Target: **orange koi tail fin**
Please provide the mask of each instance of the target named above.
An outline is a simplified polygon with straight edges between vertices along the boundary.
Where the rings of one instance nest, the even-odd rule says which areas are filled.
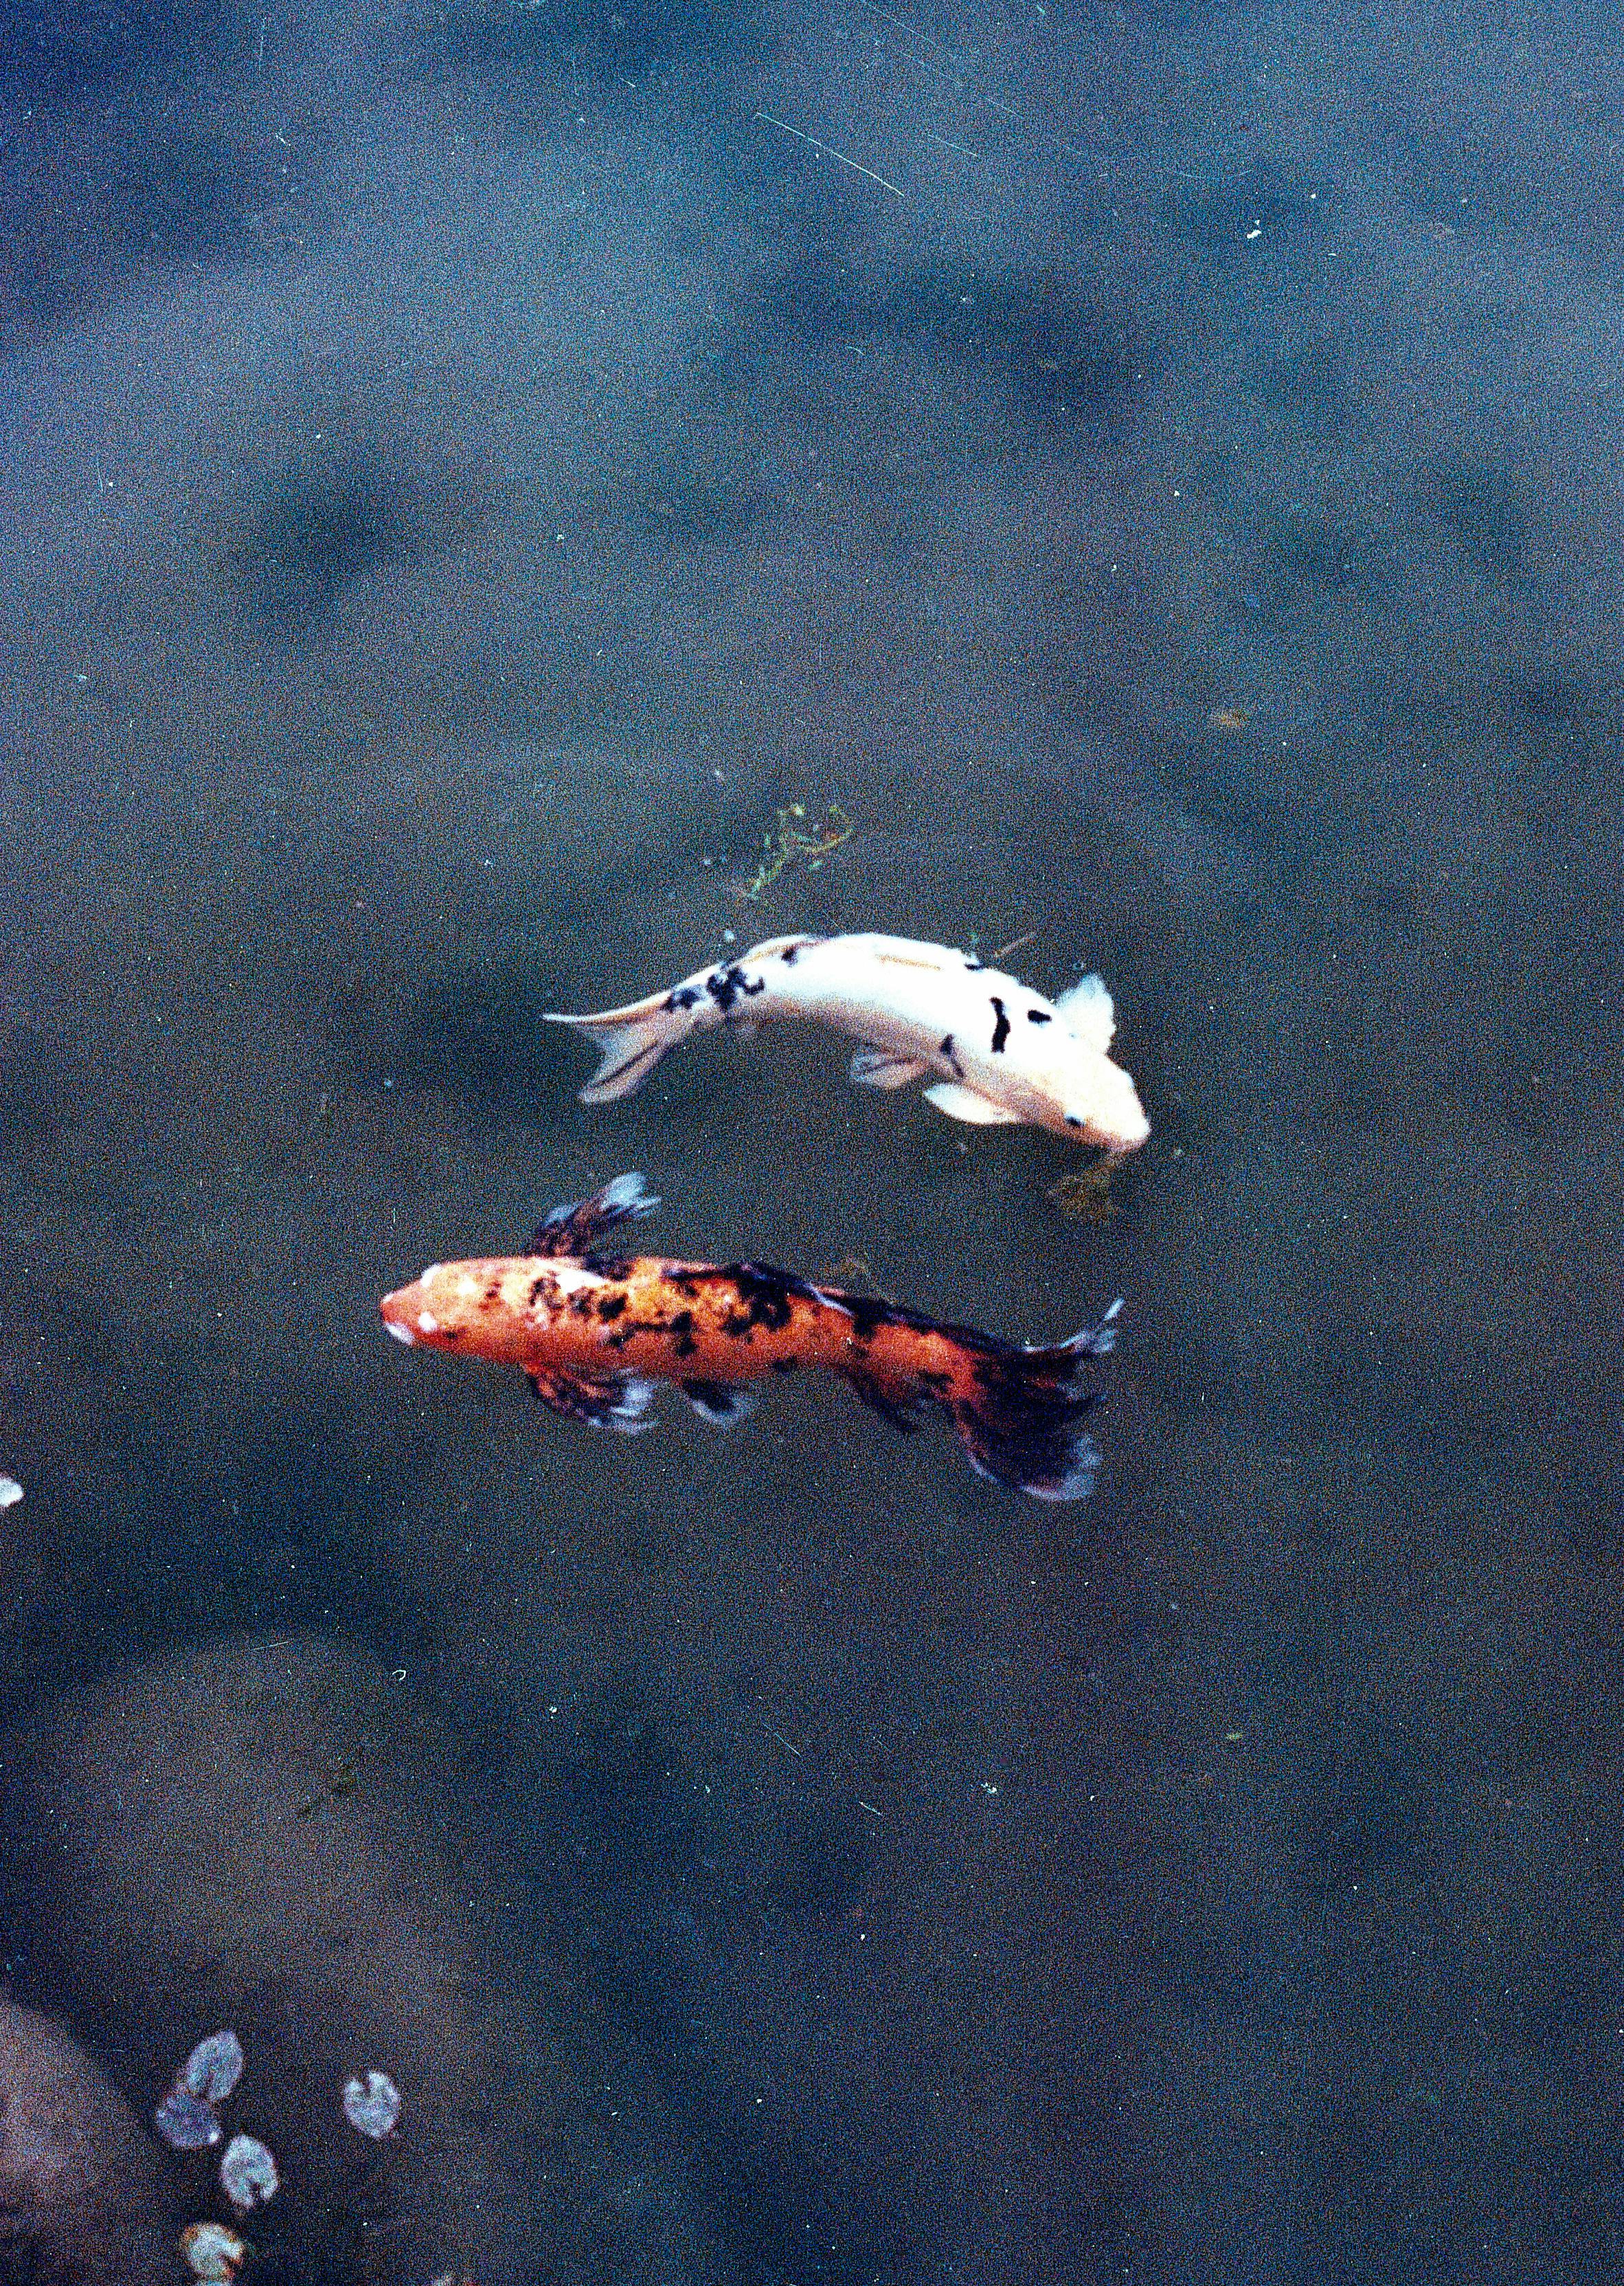
[[[910,1369],[895,1341],[859,1348],[840,1370],[860,1397],[899,1428],[914,1429],[931,1409],[950,1416],[978,1474],[1011,1489],[1054,1502],[1082,1500],[1092,1491],[1100,1463],[1100,1451],[1084,1425],[1100,1394],[1083,1378],[1089,1362],[1113,1349],[1120,1303],[1115,1301],[1100,1323],[1058,1344],[1032,1347],[998,1341],[972,1328],[940,1325],[893,1305],[881,1305],[887,1325],[910,1325],[935,1337],[935,1355],[945,1343],[953,1353],[949,1370]],[[876,1307],[858,1302],[859,1322]]]

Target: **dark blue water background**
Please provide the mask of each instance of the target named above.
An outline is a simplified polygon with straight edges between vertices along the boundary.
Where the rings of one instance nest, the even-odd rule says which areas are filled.
[[[613,2120],[618,2188],[566,2229],[488,2057],[469,2066],[459,2148],[506,2147],[470,2266],[491,2281],[713,2280],[737,2286],[1611,2281],[1620,2265],[1619,1136],[1624,48],[1607,10],[779,5],[88,5],[7,0],[4,25],[0,1461],[28,1489],[4,1517],[0,1672],[20,1770],[111,1691],[165,1833],[245,1850],[235,1736],[253,1641],[284,1658],[295,1730],[334,1644],[393,1693],[404,1733],[319,1712],[321,1814],[428,1817],[489,1924],[492,1990]],[[540,1415],[520,1382],[391,1348],[375,1300],[431,1258],[514,1247],[543,1210],[627,1166],[649,1172],[671,1251],[867,1267],[882,1289],[1015,1336],[1058,1336],[1124,1296],[1101,1488],[1085,1509],[1046,1511],[972,1479],[946,1435],[902,1441],[833,1387],[792,1386],[729,1435],[668,1403],[656,1435],[611,1440]],[[1040,1134],[953,1128],[913,1098],[851,1091],[828,1037],[696,1044],[624,1106],[580,1109],[587,1052],[540,1015],[633,997],[737,942],[800,927],[882,927],[992,948],[1050,989],[1100,966],[1156,1131],[1096,1226],[1046,1195],[1075,1158]],[[38,1868],[43,1814],[18,1781],[10,1968],[19,1997],[63,2014],[143,2112],[174,2061],[169,1907],[111,1902],[122,1810],[93,1720],[56,1801],[79,1918]],[[262,2056],[303,2034],[222,1927],[209,1998]],[[264,2276],[359,2278],[337,2209],[316,2220],[292,2180]],[[839,853],[739,902],[781,804],[855,822]],[[371,2006],[392,1938],[377,1928],[323,1987]],[[99,1989],[99,1897],[130,1949]]]

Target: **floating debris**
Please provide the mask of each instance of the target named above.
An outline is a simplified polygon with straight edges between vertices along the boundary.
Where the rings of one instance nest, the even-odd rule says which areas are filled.
[[[1102,1224],[1113,1219],[1116,1210],[1109,1193],[1110,1162],[1107,1158],[1086,1169],[1066,1173],[1045,1188],[1045,1196],[1068,1219]]]
[[[241,2133],[233,2137],[222,2157],[220,2171],[221,2184],[232,2203],[241,2212],[247,2212],[275,2197],[280,2183],[272,2155],[264,2142],[252,2136]]]
[[[154,2113],[154,2126],[161,2138],[173,2149],[186,2151],[208,2148],[222,2140],[223,2131],[211,2106],[178,2083],[166,2096]]]
[[[341,1801],[348,1798],[356,1789],[359,1783],[359,1765],[354,1759],[349,1759],[325,1768],[319,1787],[295,1805],[295,1814],[300,1817],[308,1817],[328,1801]]]
[[[731,885],[740,900],[756,902],[792,863],[803,859],[808,871],[819,871],[825,856],[851,839],[855,830],[853,822],[838,804],[831,804],[823,821],[808,831],[803,823],[808,814],[804,804],[797,802],[779,807],[774,829],[763,837],[764,855],[749,882]]]
[[[14,1504],[24,1497],[24,1488],[17,1480],[8,1476],[0,1476],[0,1510]]]
[[[820,1285],[847,1289],[860,1283],[871,1287],[873,1283],[873,1272],[866,1259],[855,1254],[848,1254],[837,1261],[814,1271],[815,1282]]]
[[[239,2235],[228,2227],[215,2222],[201,2222],[191,2225],[180,2235],[179,2248],[194,2278],[207,2282],[229,2282],[234,2280],[248,2254],[248,2247]]]
[[[231,2094],[240,2078],[245,2060],[241,2043],[233,2030],[225,2029],[209,2036],[193,2048],[175,2085],[209,2103],[218,2103]]]
[[[1213,729],[1234,731],[1244,729],[1251,720],[1250,711],[1235,706],[1229,706],[1215,709],[1209,713],[1208,726]]]
[[[343,2085],[343,2102],[345,2117],[357,2131],[374,2140],[383,2140],[395,2131],[402,2110],[402,2098],[391,2077],[376,2069],[367,2071],[365,2080],[353,2077]]]

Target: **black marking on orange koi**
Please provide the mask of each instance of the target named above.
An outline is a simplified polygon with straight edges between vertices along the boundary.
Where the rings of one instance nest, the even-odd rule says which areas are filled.
[[[597,1313],[601,1321],[609,1322],[621,1315],[627,1306],[627,1297],[624,1291],[606,1296],[598,1302]]]
[[[670,1321],[668,1330],[673,1337],[675,1352],[680,1358],[693,1354],[698,1346],[694,1333],[694,1314],[690,1309],[675,1312]]]
[[[731,1265],[722,1273],[737,1294],[745,1313],[740,1320],[731,1312],[724,1321],[729,1332],[746,1332],[761,1327],[776,1333],[789,1326],[792,1314],[792,1298],[798,1295],[816,1297],[816,1290],[790,1273],[769,1265],[745,1263]]]
[[[997,996],[991,996],[991,1005],[995,1013],[996,1021],[991,1044],[991,1052],[996,1054],[1004,1052],[1011,1027],[1008,1015],[1002,999]]]
[[[800,1360],[792,1357],[778,1357],[772,1361],[772,1370],[780,1374],[787,1374],[799,1369]]]
[[[906,1313],[884,1297],[842,1294],[838,1297],[840,1308],[851,1318],[856,1339],[866,1341],[881,1326],[907,1322]]]

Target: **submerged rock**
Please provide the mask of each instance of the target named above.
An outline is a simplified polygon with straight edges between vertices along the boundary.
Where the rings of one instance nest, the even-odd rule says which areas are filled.
[[[509,1959],[493,1940],[500,1911],[513,1927],[518,1909],[483,1872],[444,1773],[459,1766],[452,1741],[409,1713],[398,1682],[364,1655],[319,1639],[270,1644],[226,1638],[169,1654],[74,1695],[0,1748],[35,1970],[138,2079],[170,2054],[176,2023],[228,2024],[252,2058],[255,2123],[276,2154],[278,2238],[323,2278],[476,2276],[483,2286],[510,2286],[584,2257],[621,2280],[710,2278],[675,2171],[652,2172],[670,2211],[648,2218],[595,2195],[590,2169],[556,2168],[551,2158],[628,2062],[604,2037],[595,2008],[529,1940]],[[386,2056],[410,2095],[410,2134],[351,2131],[338,2097],[351,2079],[377,2123],[400,2103],[390,2075],[355,2069],[367,2056]],[[231,2058],[204,2041],[182,2076],[214,2089]],[[645,2146],[625,2154],[639,2180],[658,2156]],[[660,2233],[683,2254],[674,2266]]]
[[[200,2041],[191,2052],[177,2082],[192,2095],[209,2104],[219,2104],[233,2092],[243,2072],[245,2059],[242,2046],[235,2032],[226,2028]]]
[[[223,2129],[210,2104],[182,2086],[172,2087],[154,2113],[154,2126],[162,2140],[174,2150],[192,2151],[210,2148],[222,2140]]]
[[[247,2258],[248,2249],[237,2233],[218,2223],[209,2221],[192,2224],[182,2233],[178,2247],[194,2278],[209,2286],[230,2286]]]
[[[34,2011],[0,2003],[0,2275],[30,2281],[30,2286],[86,2286],[86,2282],[118,2282],[118,2286],[170,2286],[175,2211],[163,2158],[117,2090],[62,2026]]]

